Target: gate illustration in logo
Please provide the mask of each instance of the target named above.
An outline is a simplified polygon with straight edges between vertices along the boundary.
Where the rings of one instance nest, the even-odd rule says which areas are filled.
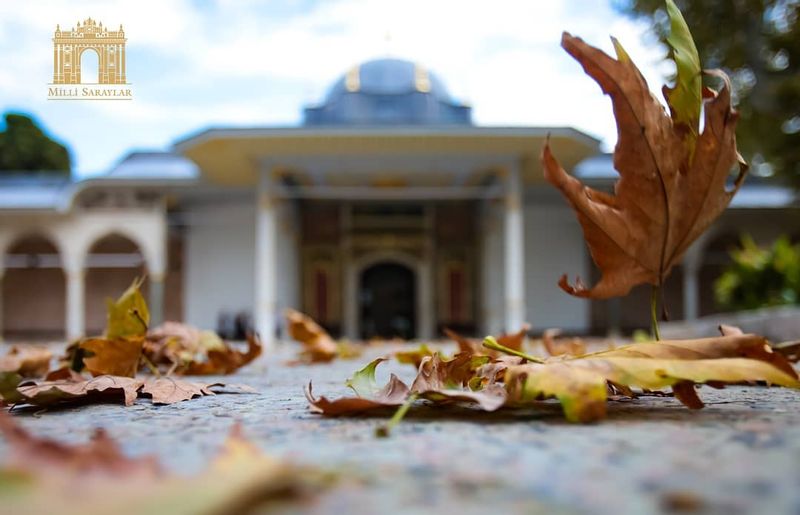
[[[54,48],[54,71],[53,84],[81,84],[81,56],[86,51],[95,51],[98,57],[98,83],[103,84],[126,84],[125,46],[127,40],[121,24],[118,31],[113,31],[88,17],[82,24],[78,22],[77,27],[62,31],[58,24],[53,37]]]

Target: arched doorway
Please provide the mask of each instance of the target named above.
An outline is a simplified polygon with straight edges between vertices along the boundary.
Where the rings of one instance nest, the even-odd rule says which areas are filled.
[[[141,251],[136,243],[124,236],[115,233],[104,237],[98,240],[92,245],[86,258],[85,292],[85,332],[90,335],[101,334],[104,330],[106,323],[106,298],[116,299],[137,277],[144,277],[146,273],[145,262]],[[149,281],[145,281],[142,287],[142,293],[148,300]]]
[[[358,296],[360,315],[360,334],[362,338],[389,338],[398,337],[409,339],[416,337],[416,279],[414,271],[410,268],[401,264],[392,262],[381,262],[365,268],[359,277],[359,292]]]
[[[5,255],[5,273],[2,280],[2,307],[3,337],[11,341],[40,340],[55,340],[64,338],[66,307],[65,278],[58,249],[47,237],[32,235],[20,239],[10,246]]]

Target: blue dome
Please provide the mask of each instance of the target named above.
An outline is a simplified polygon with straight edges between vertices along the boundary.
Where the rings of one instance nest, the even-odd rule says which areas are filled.
[[[369,61],[352,68],[334,83],[322,104],[304,109],[305,125],[323,125],[422,124],[426,125],[443,124],[471,124],[471,108],[453,100],[440,79],[424,67],[409,61],[389,58]]]

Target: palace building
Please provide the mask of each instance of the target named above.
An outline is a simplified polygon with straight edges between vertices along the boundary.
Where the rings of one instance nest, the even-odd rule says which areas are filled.
[[[413,62],[381,58],[353,67],[335,82],[321,103],[304,108],[304,123],[295,127],[207,128],[176,142],[170,152],[132,152],[104,175],[75,182],[6,173],[0,182],[0,245],[2,286],[0,327],[6,339],[71,338],[102,331],[106,297],[118,295],[136,275],[146,275],[145,287],[154,321],[179,320],[232,337],[253,326],[267,341],[283,335],[281,310],[289,306],[307,312],[335,335],[356,339],[375,337],[434,338],[446,327],[474,335],[516,330],[528,321],[536,332],[553,326],[581,334],[648,327],[647,289],[637,289],[624,299],[594,302],[569,297],[556,286],[564,272],[592,283],[597,278],[576,219],[557,191],[544,182],[539,155],[546,136],[565,168],[595,187],[611,189],[617,173],[595,138],[570,127],[485,127],[472,124],[471,108],[453,98],[437,75]],[[689,252],[669,280],[665,298],[672,318],[693,318],[715,311],[711,283],[727,260],[727,250],[745,231],[766,242],[785,230],[800,236],[792,190],[750,179],[725,214]]]

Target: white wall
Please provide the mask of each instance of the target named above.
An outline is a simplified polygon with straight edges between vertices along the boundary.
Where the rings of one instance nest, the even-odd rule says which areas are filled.
[[[253,202],[240,205],[229,204],[194,207],[186,214],[189,225],[186,237],[185,264],[184,317],[186,322],[204,329],[216,329],[219,314],[224,311],[233,314],[243,311],[252,314],[254,299],[255,209]]]
[[[563,273],[567,273],[572,281],[576,275],[589,282],[588,254],[583,238],[580,226],[571,210],[567,206],[527,200],[524,210],[526,301],[527,320],[537,332],[549,328],[560,328],[570,331],[584,331],[590,328],[590,301],[573,297],[562,291],[556,284]]]
[[[205,329],[215,329],[220,312],[235,314],[243,311],[253,315],[255,296],[255,206],[250,202],[240,205],[212,205],[193,208],[188,214],[187,249],[184,305],[186,322]],[[298,230],[293,206],[287,202],[279,206],[277,215],[276,280],[278,319],[283,308],[299,306],[299,277]]]

